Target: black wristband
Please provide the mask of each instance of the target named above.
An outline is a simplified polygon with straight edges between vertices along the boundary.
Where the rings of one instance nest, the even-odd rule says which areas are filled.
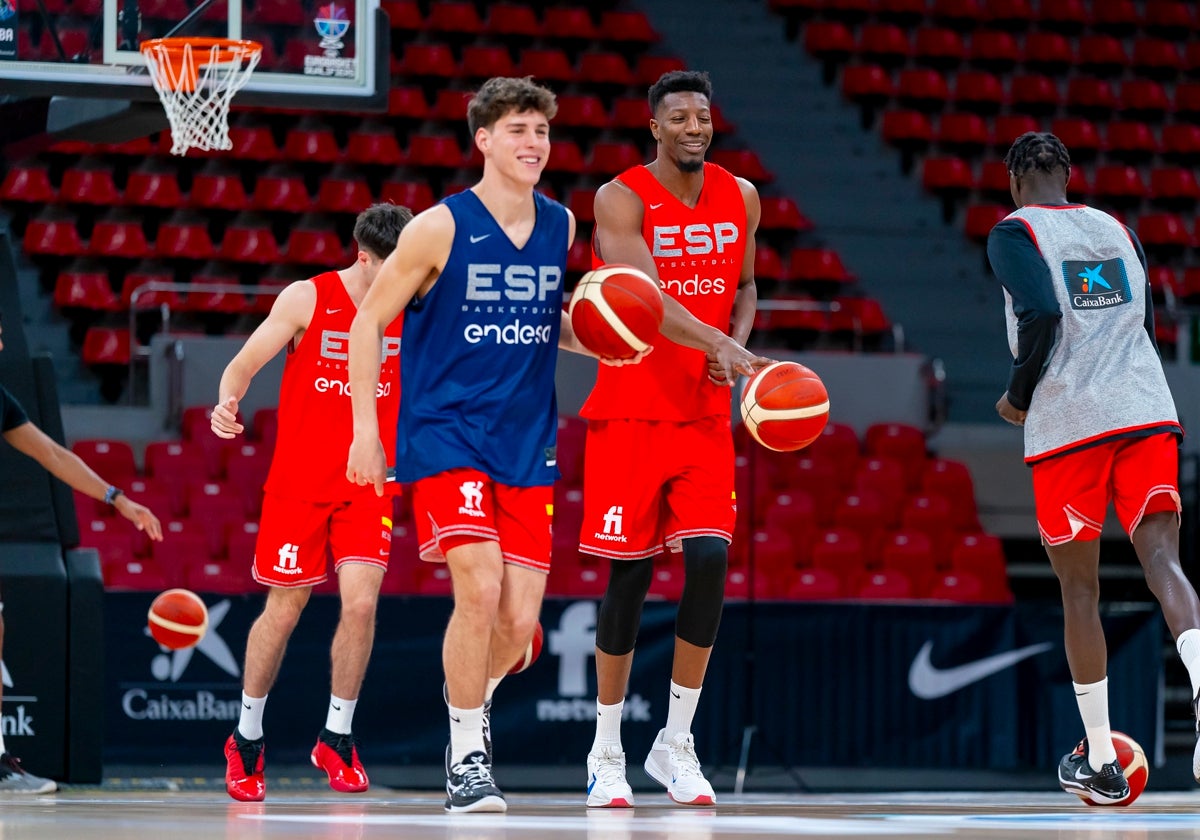
[[[110,485],[106,491],[103,500],[105,504],[112,505],[114,504],[117,497],[123,495],[124,491],[117,487]]]

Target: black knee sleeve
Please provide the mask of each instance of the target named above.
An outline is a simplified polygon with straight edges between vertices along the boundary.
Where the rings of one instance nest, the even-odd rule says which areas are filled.
[[[635,560],[612,560],[608,586],[597,615],[596,646],[600,651],[613,656],[622,656],[633,651],[640,623],[643,604],[651,583],[653,570],[652,557]]]
[[[719,537],[696,537],[682,540],[685,569],[685,583],[676,621],[676,635],[684,641],[701,648],[711,647],[715,642],[722,614],[727,562],[727,544]]]

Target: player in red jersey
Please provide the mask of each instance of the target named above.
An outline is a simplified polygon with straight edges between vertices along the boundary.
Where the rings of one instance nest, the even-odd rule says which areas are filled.
[[[346,481],[343,461],[353,433],[347,369],[349,328],[359,305],[412,214],[407,208],[377,203],[358,215],[353,233],[359,248],[354,265],[292,284],[281,292],[271,311],[223,372],[210,426],[216,435],[229,440],[244,431],[236,413],[254,375],[286,345],[288,354],[280,390],[278,438],[267,482],[253,566],[254,579],[270,587],[262,615],[254,622],[247,640],[240,722],[225,743],[227,792],[236,800],[255,801],[265,798],[262,717],[267,695],[278,674],[286,646],[314,585],[327,580],[327,551],[332,556],[341,594],[341,615],[331,648],[331,695],[326,724],[312,752],[312,763],[327,772],[331,788],[345,792],[364,792],[369,786],[351,732],[352,718],[373,643],[376,603],[390,551],[392,499]],[[382,357],[383,375],[375,403],[380,427],[394,429],[399,405],[398,366],[401,319],[396,319],[385,332]]]
[[[645,770],[680,804],[713,805],[716,797],[699,764],[690,727],[722,612],[727,553],[736,516],[730,386],[735,378],[769,362],[743,349],[755,314],[754,239],[760,215],[759,195],[750,183],[703,159],[712,138],[711,84],[706,73],[677,71],[665,74],[648,91],[658,156],[649,165],[630,168],[598,191],[595,201],[596,226],[593,244],[596,263],[630,263],[658,280],[663,290],[665,315],[661,336],[640,365],[600,368],[597,382],[581,413],[590,421],[585,451],[585,508],[579,550],[611,561],[610,581],[597,618],[596,653],[598,688],[596,737],[588,759],[588,806],[629,808],[633,803],[620,736],[620,721],[642,606],[652,578],[652,558],[666,548],[683,552],[686,580],[677,618],[675,651],[667,719],[645,762]]]

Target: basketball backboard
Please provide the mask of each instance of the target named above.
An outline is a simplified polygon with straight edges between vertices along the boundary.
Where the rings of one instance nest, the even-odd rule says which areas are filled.
[[[388,91],[388,25],[376,0],[39,0],[0,0],[0,93],[26,97],[61,97],[149,101],[156,99],[138,44],[169,35],[259,40],[264,46],[262,59],[245,88],[236,96],[235,105],[353,111],[385,111]]]

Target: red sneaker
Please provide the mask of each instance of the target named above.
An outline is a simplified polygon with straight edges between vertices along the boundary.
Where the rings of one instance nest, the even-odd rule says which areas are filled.
[[[224,750],[227,761],[225,778],[227,791],[232,798],[241,801],[262,801],[265,797],[264,758],[264,743],[262,739],[252,740],[243,739],[236,729],[226,741]]]
[[[311,753],[312,764],[327,773],[331,789],[336,791],[349,793],[366,792],[369,787],[369,780],[358,757],[356,742],[352,735],[335,733],[323,728]]]

